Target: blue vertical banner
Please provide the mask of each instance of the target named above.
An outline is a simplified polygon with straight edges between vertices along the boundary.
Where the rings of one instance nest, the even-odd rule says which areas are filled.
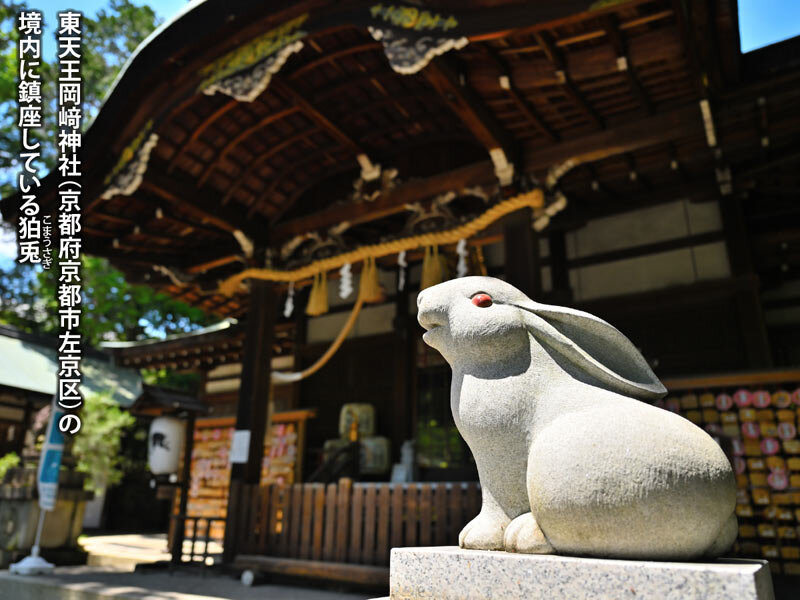
[[[42,511],[52,511],[55,507],[58,490],[59,474],[64,446],[64,435],[58,427],[58,422],[66,412],[57,406],[55,398],[51,407],[51,414],[44,443],[41,452],[37,478],[37,486],[39,497],[39,505]]]

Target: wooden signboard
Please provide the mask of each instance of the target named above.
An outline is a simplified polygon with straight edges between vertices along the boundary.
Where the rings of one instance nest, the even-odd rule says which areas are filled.
[[[657,404],[668,410],[678,413],[719,438],[724,447],[728,447],[736,474],[739,534],[734,551],[737,556],[768,559],[774,572],[800,576],[800,439],[797,432],[800,419],[800,371],[758,373],[664,381],[671,394]]]
[[[234,417],[198,419],[195,424],[187,515],[191,517],[204,517],[222,519],[226,518],[230,477],[229,456],[235,423]],[[262,460],[261,485],[274,484],[291,484],[301,481],[305,440],[306,420],[316,414],[311,410],[299,410],[273,414],[271,429],[265,441],[264,456]],[[212,524],[210,535],[212,539],[224,539],[224,523],[220,521]],[[205,523],[199,524],[198,537],[205,537]],[[192,524],[187,524],[186,535],[192,536]]]

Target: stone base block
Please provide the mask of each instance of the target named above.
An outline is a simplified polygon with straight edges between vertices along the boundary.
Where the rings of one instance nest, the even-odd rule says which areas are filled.
[[[771,576],[767,561],[735,559],[718,560],[706,563],[692,562],[682,563],[618,560],[518,554],[460,549],[456,547],[428,547],[424,548],[396,548],[391,551],[390,580],[390,600],[579,600],[642,599],[677,600],[774,600]]]

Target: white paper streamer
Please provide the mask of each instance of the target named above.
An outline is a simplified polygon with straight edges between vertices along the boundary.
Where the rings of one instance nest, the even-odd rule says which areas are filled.
[[[398,255],[397,262],[400,268],[398,278],[398,291],[403,291],[405,286],[406,280],[406,270],[407,266],[406,257],[406,251],[401,251]]]
[[[353,293],[353,282],[351,264],[347,263],[340,268],[339,296],[342,300],[347,298]]]
[[[460,239],[456,247],[456,252],[459,258],[457,265],[457,276],[458,278],[466,276],[468,272],[467,262],[468,252],[466,239]]]
[[[288,293],[285,304],[283,312],[283,317],[287,318],[291,317],[294,309],[294,281],[289,283]]]

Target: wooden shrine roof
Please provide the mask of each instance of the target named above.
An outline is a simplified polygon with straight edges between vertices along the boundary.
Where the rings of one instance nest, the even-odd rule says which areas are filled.
[[[560,183],[571,205],[560,219],[567,225],[598,214],[689,195],[694,199],[718,196],[728,171],[737,189],[750,190],[761,177],[788,179],[797,188],[797,175],[778,158],[799,130],[797,68],[773,59],[776,72],[749,67],[740,55],[734,1],[639,0],[600,2],[581,0],[539,3],[505,0],[442,1],[408,4],[323,0],[276,2],[205,0],[166,25],[137,50],[84,139],[84,250],[108,258],[134,281],[145,282],[221,316],[240,316],[246,312],[246,295],[224,296],[215,291],[220,280],[250,265],[296,266],[314,257],[408,233],[431,213],[430,199],[453,191],[444,220],[465,218],[511,189],[542,183],[550,169],[571,160],[574,165]],[[42,202],[55,206],[55,179],[47,177]],[[4,219],[15,220],[17,197],[2,201]],[[712,132],[700,108],[707,98]],[[769,75],[754,80],[747,68]],[[760,141],[769,138],[768,156]],[[503,167],[513,163],[513,178]]]

